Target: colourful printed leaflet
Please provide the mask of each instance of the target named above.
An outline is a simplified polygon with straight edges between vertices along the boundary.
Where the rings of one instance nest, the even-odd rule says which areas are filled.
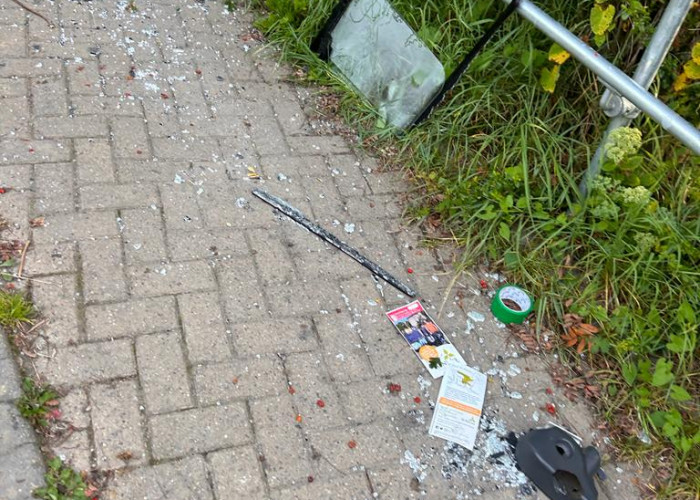
[[[430,427],[429,434],[461,445],[470,450],[473,449],[477,433],[485,395],[487,378],[484,374],[464,365],[450,364],[444,374]]]
[[[427,313],[418,300],[387,313],[387,315],[400,334],[406,341],[433,377],[438,378],[442,376],[448,364],[456,363],[461,365],[465,363],[458,351],[449,341],[446,334],[442,331]]]

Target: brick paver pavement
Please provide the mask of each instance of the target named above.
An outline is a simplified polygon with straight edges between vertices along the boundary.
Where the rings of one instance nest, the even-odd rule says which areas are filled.
[[[397,194],[407,190],[397,174],[378,172],[373,160],[357,155],[339,135],[316,135],[294,87],[282,81],[283,70],[254,56],[258,43],[250,35],[251,13],[228,13],[220,1],[136,0],[133,13],[125,0],[37,2],[36,6],[58,26],[54,29],[9,2],[0,3],[0,180],[13,189],[0,197],[0,214],[15,222],[14,237],[32,240],[27,262],[34,301],[49,320],[36,343],[38,374],[64,392],[61,409],[76,431],[52,449],[79,470],[115,470],[103,498],[115,500],[393,498],[513,498],[518,492],[478,464],[460,471],[442,441],[426,435],[436,388],[382,314],[407,300],[386,284],[376,285],[366,271],[251,196],[250,189],[258,186],[285,199],[417,288],[436,315],[452,277],[435,252],[420,245],[420,232],[401,225]],[[486,412],[516,430],[528,429],[546,400],[547,374],[539,358],[524,358],[490,317],[469,329],[465,310],[488,310],[488,298],[468,293],[459,306],[450,293],[440,321],[470,363],[480,368],[520,366],[522,376],[491,379]],[[593,432],[586,412],[561,400],[562,419],[587,437]],[[389,381],[403,386],[399,396],[388,393]],[[44,216],[44,226],[30,228],[29,219]],[[249,179],[250,168],[262,176],[260,180]],[[523,400],[513,399],[513,390],[527,395]]]

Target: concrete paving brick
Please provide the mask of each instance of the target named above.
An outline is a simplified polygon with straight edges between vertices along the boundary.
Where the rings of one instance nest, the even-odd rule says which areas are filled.
[[[0,116],[0,134],[5,137],[9,136],[25,138],[30,136],[29,117],[29,107],[27,99],[24,97],[10,98],[6,98],[2,100],[3,112]]]
[[[6,164],[47,163],[65,162],[71,160],[71,151],[65,142],[50,140],[36,140],[26,141],[18,139],[2,139],[0,142],[0,163]]]
[[[19,8],[15,5],[7,5],[0,9],[0,24],[5,25],[11,25],[24,24],[26,21],[26,11]]]
[[[310,155],[321,154],[345,154],[350,153],[350,149],[344,139],[339,136],[289,136],[287,140],[292,152],[296,154]]]
[[[192,292],[213,290],[216,285],[211,267],[204,261],[191,261],[168,264],[144,265],[133,265],[127,270],[131,286],[131,293],[137,297],[187,293]]]
[[[94,60],[84,60],[82,61],[66,61],[65,68],[69,90],[72,95],[99,95],[101,91],[101,77],[98,68],[98,62]]]
[[[94,468],[91,457],[92,449],[91,439],[87,431],[73,431],[67,439],[58,445],[53,447],[52,450],[63,462],[79,472],[83,471],[88,472]]]
[[[36,165],[34,171],[35,180],[34,185],[35,200],[34,209],[38,214],[69,212],[75,211],[74,193],[75,187],[73,169],[73,165],[69,163],[62,163],[60,164],[44,164]]]
[[[92,241],[83,241],[79,243],[82,265],[83,291],[86,302],[97,302],[123,300],[127,297],[127,287],[124,277],[122,257],[122,247],[119,239],[100,239]]]
[[[87,95],[71,95],[71,100],[70,113],[76,116],[89,115],[102,116],[107,118],[116,117],[139,117],[143,115],[143,111],[139,102],[131,96],[128,97],[120,95],[118,97],[106,95],[89,96]]]
[[[402,216],[402,209],[398,202],[396,197],[391,195],[375,195],[370,197],[354,198],[354,197],[346,199],[346,206],[348,212],[354,220],[361,221],[369,221],[378,219],[396,219]]]
[[[237,258],[225,261],[218,262],[215,268],[225,307],[225,313],[229,322],[236,323],[259,320],[267,317],[267,307],[252,259],[248,258]]]
[[[329,500],[337,498],[341,498],[349,500],[368,500],[372,498],[385,498],[374,496],[370,490],[368,482],[364,474],[360,473],[353,473],[337,478],[326,480],[315,480],[311,483],[300,485],[294,487],[271,491],[271,500]],[[398,499],[400,497],[385,497]]]
[[[0,98],[17,97],[26,97],[28,94],[28,79],[15,77],[11,78],[0,78]]]
[[[63,395],[60,400],[60,409],[62,414],[62,418],[71,423],[76,429],[81,430],[85,429],[90,425],[91,421],[89,410],[90,410],[90,404],[85,390],[81,388],[76,388]]]
[[[123,223],[123,232],[124,250],[127,263],[140,262],[149,262],[167,259],[167,254],[161,211],[153,208],[155,204],[145,209],[138,209],[120,210]]]
[[[212,475],[216,498],[223,499],[245,498],[249,500],[261,500],[266,498],[264,481],[258,453],[251,445],[210,453],[207,457]]]
[[[264,458],[262,465],[270,488],[275,488],[308,482],[307,478],[313,471],[310,459],[310,453],[306,446],[299,427],[296,421],[296,413],[292,407],[289,395],[254,400],[250,403],[258,443]]]
[[[148,412],[154,414],[190,408],[192,404],[184,354],[182,350],[180,334],[176,332],[139,336],[135,343],[137,361],[141,383],[145,396],[146,407]]]
[[[74,144],[76,157],[77,173],[77,179],[80,185],[96,183],[110,183],[115,181],[114,168],[111,155],[111,148],[108,139],[92,138],[86,139],[75,139]]]
[[[120,158],[129,158],[142,159],[150,157],[150,151],[145,123],[143,117],[121,117],[110,120],[110,125],[112,137],[113,151],[114,156]]]
[[[115,212],[95,212],[93,213],[74,213],[46,216],[44,226],[33,229],[33,241],[38,244],[52,244],[56,242],[63,242],[77,240],[85,240],[118,235],[117,218]]]
[[[363,466],[367,467],[394,462],[401,452],[402,448],[394,432],[394,425],[387,420],[378,420],[372,423],[357,427],[350,427],[330,430],[313,434],[311,438],[311,443],[333,467],[341,471],[350,470],[354,467]],[[357,445],[352,449],[347,443],[353,439]]]
[[[236,351],[242,355],[254,355],[264,353],[285,353],[311,351],[317,348],[318,344],[310,322],[299,319],[287,319],[275,318],[262,323],[251,323],[235,322],[230,326]]]
[[[226,405],[197,408],[174,413],[155,416],[150,419],[150,429],[153,455],[156,460],[174,458],[191,454],[217,450],[228,447],[252,443],[253,437],[244,403],[231,403]]]
[[[6,186],[16,189],[26,189],[31,187],[32,168],[31,165],[9,165],[5,166],[0,166],[0,181],[3,187]]]
[[[39,280],[34,283],[32,289],[32,295],[33,303],[48,321],[41,329],[49,342],[55,345],[67,345],[80,341],[80,334],[78,318],[78,308],[81,302],[78,292],[76,275],[70,274],[53,276],[48,280]]]
[[[11,191],[5,193],[0,199],[0,212],[5,220],[12,221],[8,230],[11,234],[6,234],[5,238],[11,235],[11,239],[27,240],[30,232],[29,227],[30,211],[29,213],[30,203],[30,192]]]
[[[276,119],[274,118],[262,118],[258,117],[254,120],[250,121],[250,134],[257,150],[260,155],[271,155],[290,154],[290,149],[286,142],[285,137]]]
[[[156,190],[153,186],[137,184],[127,185],[105,184],[95,184],[84,186],[79,189],[82,210],[96,209],[117,208],[127,208],[144,207],[159,204]]]
[[[36,125],[36,134],[41,138],[70,138],[107,136],[107,123],[103,117],[96,116],[50,117],[47,116],[38,121]]]
[[[330,155],[328,158],[328,165],[331,170],[333,178],[338,189],[342,195],[347,197],[354,196],[363,196],[369,193],[369,186],[360,169],[361,165],[358,159],[355,155]]]
[[[247,232],[251,248],[264,285],[272,284],[277,285],[284,284],[297,278],[293,263],[289,253],[288,246],[283,240],[281,234],[281,230],[271,231],[263,229],[251,230]],[[265,265],[269,262],[275,262],[274,266]]]
[[[204,224],[198,202],[198,198],[196,191],[193,187],[183,183],[178,185],[176,184],[164,185],[159,187],[165,222],[168,229],[175,229],[185,231],[191,231],[204,228]]]
[[[35,79],[31,81],[31,93],[33,101],[33,111],[35,117],[54,116],[67,116],[68,110],[67,90],[62,76],[58,76]]]
[[[98,305],[90,305],[85,308],[86,328],[88,340],[112,339],[127,336],[134,336],[147,333],[152,333],[174,329],[178,327],[178,322],[174,297],[159,297],[137,300],[130,300],[126,302]],[[122,320],[129,317],[128,321]]]
[[[44,486],[44,468],[41,454],[38,450],[38,446],[33,443],[14,449],[8,454],[0,453],[0,491],[2,491],[4,500],[27,500],[33,497],[32,493],[36,488]]]
[[[159,500],[213,500],[206,465],[203,458],[198,455],[180,460],[147,467],[139,468],[117,473],[113,481],[113,490],[109,492],[108,500],[132,500],[136,499]]]
[[[212,259],[228,259],[249,254],[248,249],[244,235],[238,230],[221,228],[214,230],[186,231],[168,230],[168,240],[171,257],[174,261],[185,260]]]
[[[118,378],[136,376],[136,369],[131,342],[127,340],[116,340],[103,342],[84,344],[72,347],[60,347],[52,360],[40,359],[37,363],[37,367],[46,378],[49,383],[59,386],[77,386],[85,383],[105,381]]]
[[[361,338],[352,326],[351,318],[345,314],[338,314],[333,311],[326,315],[318,315],[313,319],[321,342],[321,350],[325,363],[328,368],[331,378],[344,381],[361,380],[373,375],[372,369]]]
[[[153,138],[152,140],[155,156],[164,160],[213,161],[221,157],[221,153],[218,144],[215,139],[201,138],[191,138],[177,140],[170,138]]]
[[[230,401],[241,398],[277,395],[287,391],[287,382],[281,362],[275,355],[258,355],[221,363],[197,366],[194,371],[197,393],[201,404],[207,405]]]
[[[56,75],[61,72],[61,61],[49,59],[23,58],[13,58],[3,60],[3,64],[0,67],[0,78],[15,77],[23,77],[36,78]]]
[[[18,24],[16,25],[10,25],[3,27],[3,36],[0,40],[0,57],[5,58],[18,58],[25,57],[27,52],[26,38],[26,27],[22,24]]]
[[[120,183],[128,184],[151,183],[167,184],[173,182],[176,176],[188,170],[190,163],[183,161],[161,161],[157,159],[119,159],[116,163],[116,169],[118,177]]]
[[[231,358],[231,352],[227,332],[220,306],[218,293],[202,293],[200,294],[187,294],[178,296],[178,302],[183,331],[189,360],[192,364],[210,361],[222,361]]]
[[[95,384],[90,387],[89,393],[97,462],[98,467],[106,469],[115,469],[147,463],[146,449],[141,421],[141,415],[137,384],[132,380],[115,381],[110,384]],[[127,460],[123,457],[130,454],[131,458]]]
[[[285,358],[285,366],[291,385],[296,389],[295,404],[298,412],[304,416],[304,429],[310,429],[317,430],[341,426],[348,423],[337,393],[333,385],[327,369],[317,352],[309,353],[291,354]],[[326,404],[322,409],[317,403],[320,399]]]

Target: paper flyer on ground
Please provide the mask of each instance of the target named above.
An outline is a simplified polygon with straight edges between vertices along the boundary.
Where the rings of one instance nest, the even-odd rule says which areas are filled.
[[[429,431],[430,435],[460,444],[470,450],[473,449],[477,433],[485,396],[487,376],[465,365],[449,364],[446,368],[439,392],[438,397]]]
[[[410,346],[426,368],[435,379],[442,376],[448,363],[466,364],[456,348],[451,344],[446,335],[429,316],[419,301],[415,301],[387,313],[387,315],[399,333]]]

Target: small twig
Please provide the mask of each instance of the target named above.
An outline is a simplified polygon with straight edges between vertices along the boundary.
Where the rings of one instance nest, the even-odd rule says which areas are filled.
[[[14,278],[24,280],[35,282],[39,283],[52,285],[54,284],[53,282],[36,279],[35,278],[23,277],[16,274],[13,274],[9,276],[11,276]]]
[[[25,244],[22,251],[20,264],[18,268],[17,274],[19,278],[20,279],[21,279],[23,270],[25,264],[26,258],[26,253],[28,248],[30,244],[30,240],[28,240]]]
[[[25,335],[27,335],[31,333],[46,323],[47,323],[48,319],[44,319],[32,326],[32,328],[25,332],[22,333]]]
[[[12,0],[13,2],[22,8],[31,13],[39,17],[45,21],[49,26],[50,28],[54,28],[55,26],[49,19],[42,14],[38,12],[27,6],[18,0]]]

